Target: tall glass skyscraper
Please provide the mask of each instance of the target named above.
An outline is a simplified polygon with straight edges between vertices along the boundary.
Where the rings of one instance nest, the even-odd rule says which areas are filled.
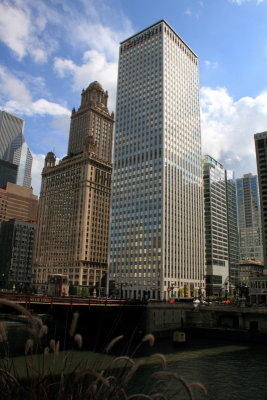
[[[197,56],[165,21],[162,20],[122,42],[120,48],[117,95],[116,129],[115,138],[110,249],[110,288],[113,283],[124,297],[142,298],[146,296],[153,298],[166,298],[170,296],[197,294],[204,290],[204,250],[201,145],[198,70]]]
[[[7,161],[9,161],[8,159],[9,147],[12,142],[19,134],[23,133],[24,127],[24,120],[16,116],[5,111],[0,111],[0,159]]]
[[[243,260],[250,259],[263,261],[263,250],[262,235],[261,218],[259,194],[258,179],[257,175],[253,175],[251,173],[243,175],[243,177],[236,180],[237,193],[238,215],[239,236],[240,252],[240,259]]]
[[[238,230],[237,207],[236,182],[235,176],[234,172],[230,170],[225,170],[226,188],[227,215],[228,242],[229,269],[229,283],[230,281],[229,290],[231,291],[238,284],[239,280],[239,263],[240,259],[239,254],[239,241]]]
[[[31,186],[31,170],[33,157],[22,133],[21,133],[10,143],[7,159],[14,164],[17,165],[17,173],[16,184],[22,186],[30,188]]]
[[[208,295],[221,295],[228,289],[229,277],[229,265],[228,242],[227,205],[225,171],[224,167],[217,161],[208,155],[203,156],[203,170],[204,190],[205,228],[206,242],[205,240],[207,273],[206,274],[206,289]]]
[[[5,169],[7,171],[4,176],[0,176],[0,187],[8,181],[12,183],[30,188],[31,186],[31,178],[32,156],[23,134],[24,125],[24,121],[20,118],[4,111],[0,111],[0,159],[12,165],[5,164]],[[16,170],[16,177],[14,177],[15,172]]]

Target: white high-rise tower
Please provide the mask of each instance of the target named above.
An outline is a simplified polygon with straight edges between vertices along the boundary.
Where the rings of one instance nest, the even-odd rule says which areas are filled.
[[[162,20],[121,43],[120,52],[117,95],[116,128],[115,140],[110,249],[110,291],[120,292],[124,297],[143,298],[167,298],[171,296],[197,295],[204,290],[204,247],[200,115],[199,96],[198,63],[197,57],[185,43],[165,21]]]

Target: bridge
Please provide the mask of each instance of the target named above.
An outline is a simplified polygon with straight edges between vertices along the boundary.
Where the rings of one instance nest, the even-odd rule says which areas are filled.
[[[38,295],[30,295],[0,292],[0,297],[24,306],[32,312],[45,317],[44,323],[50,325],[50,330],[60,337],[64,336],[69,329],[74,312],[79,312],[78,333],[82,334],[88,348],[97,348],[108,343],[112,339],[118,335],[124,335],[128,341],[133,340],[139,340],[147,333],[152,333],[159,337],[170,337],[175,330],[186,329],[191,332],[195,331],[199,335],[220,335],[238,340],[242,339],[267,342],[267,307],[242,307],[235,305],[201,305],[160,302],[143,302],[131,300],[74,297],[70,296],[54,297]],[[0,313],[9,313],[13,311],[9,307],[1,307]]]
[[[0,299],[3,298],[25,306],[26,308],[30,308],[35,305],[66,306],[77,306],[81,307],[85,306],[108,307],[122,307],[120,306],[136,307],[145,306],[144,302],[134,300],[114,299],[108,299],[93,297],[86,297],[64,296],[50,296],[38,295],[20,294],[9,292],[0,292]]]
[[[115,337],[119,335],[124,335],[126,342],[140,340],[145,333],[146,309],[146,304],[139,301],[124,300],[118,299],[104,299],[92,297],[79,297],[65,296],[57,297],[38,295],[19,294],[10,292],[0,292],[0,318],[4,319],[8,317],[17,318],[18,314],[15,305],[19,304],[30,310],[32,314],[42,318],[43,322],[48,326],[50,337],[65,343],[70,328],[74,313],[78,311],[79,315],[77,329],[77,333],[82,334],[83,338],[84,347],[92,349],[102,349]],[[1,305],[1,299],[9,300],[10,304],[5,303]],[[66,347],[73,345],[67,342]]]

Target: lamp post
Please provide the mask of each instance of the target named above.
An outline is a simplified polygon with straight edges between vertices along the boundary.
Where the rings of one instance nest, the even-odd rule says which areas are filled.
[[[228,282],[225,282],[225,301],[227,299],[228,291]]]

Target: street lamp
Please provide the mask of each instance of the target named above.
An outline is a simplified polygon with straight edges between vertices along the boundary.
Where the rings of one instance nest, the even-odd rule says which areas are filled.
[[[228,291],[228,282],[225,282],[225,299],[227,299]]]

